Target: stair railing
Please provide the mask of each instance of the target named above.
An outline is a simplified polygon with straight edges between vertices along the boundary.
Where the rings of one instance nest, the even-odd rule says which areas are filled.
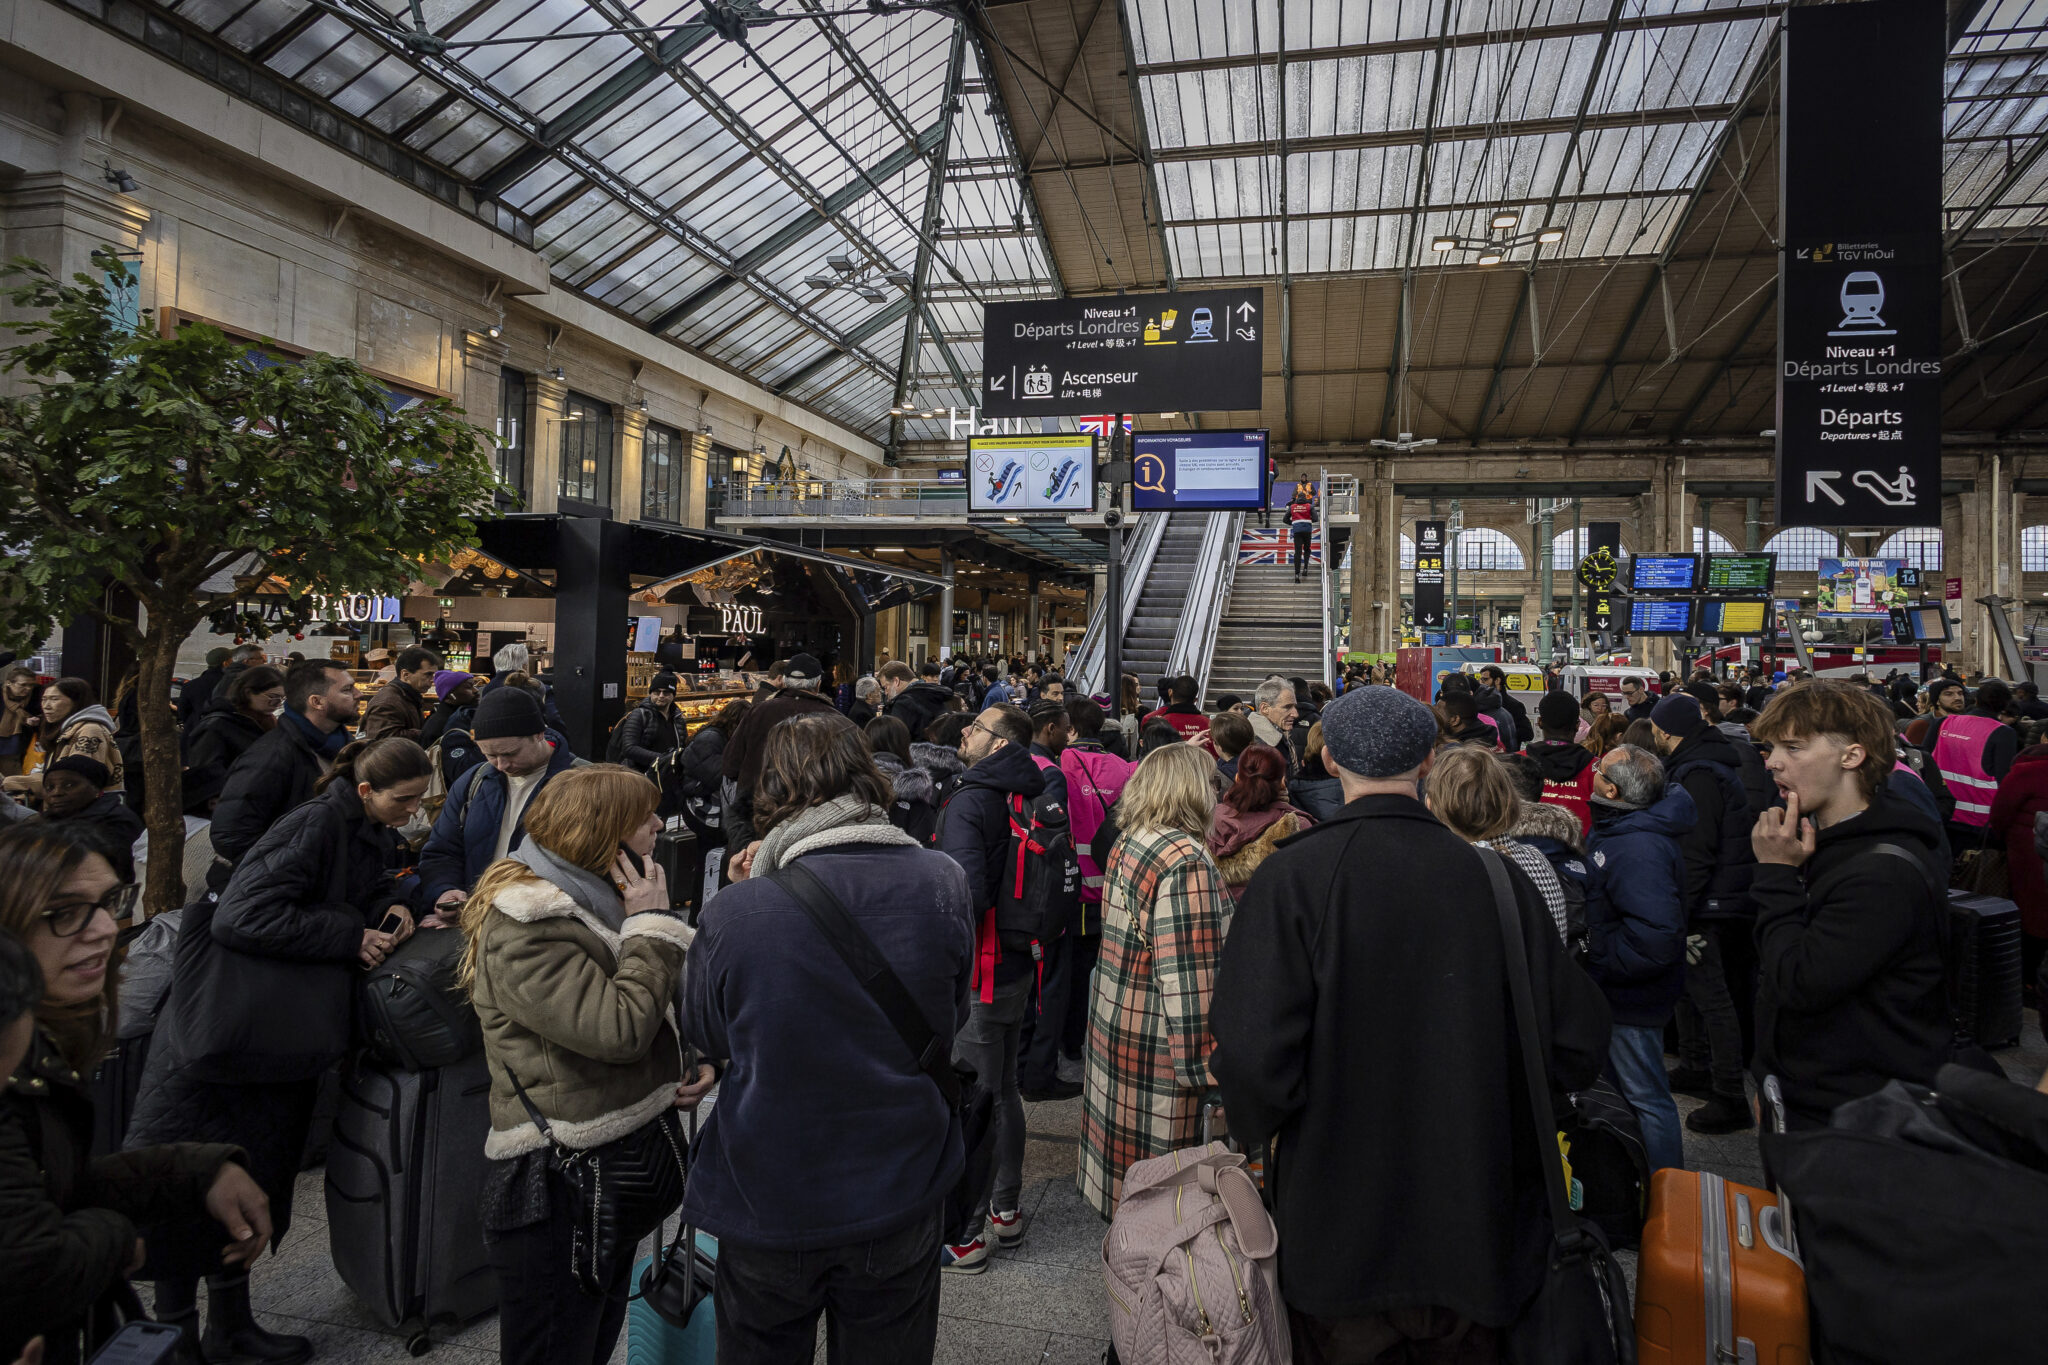
[[[1206,697],[1211,664],[1225,606],[1233,587],[1244,518],[1243,512],[1214,512],[1209,515],[1185,606],[1169,654],[1167,672],[1169,676],[1191,675],[1197,680],[1198,697]]]
[[[1141,513],[1125,537],[1122,582],[1122,614],[1118,639],[1126,638],[1147,576],[1157,554],[1167,526],[1169,513]],[[1070,693],[1107,694],[1104,679],[1106,663],[1106,645],[1102,628],[1107,615],[1106,594],[1090,614],[1089,625],[1075,657],[1068,684]]]

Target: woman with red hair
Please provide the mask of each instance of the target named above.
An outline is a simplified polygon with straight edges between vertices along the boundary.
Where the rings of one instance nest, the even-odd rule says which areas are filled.
[[[1274,747],[1254,743],[1243,750],[1238,759],[1236,777],[1215,808],[1215,821],[1206,841],[1234,901],[1240,899],[1253,874],[1282,840],[1315,824],[1313,818],[1287,803],[1286,758]]]

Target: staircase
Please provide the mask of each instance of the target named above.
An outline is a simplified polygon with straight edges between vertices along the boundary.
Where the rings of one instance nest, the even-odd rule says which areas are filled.
[[[1249,703],[1258,684],[1270,675],[1322,680],[1322,652],[1324,648],[1321,587],[1313,574],[1296,584],[1290,566],[1239,565],[1215,643],[1203,704],[1224,693],[1232,693]]]
[[[1122,648],[1122,669],[1140,679],[1141,696],[1150,697],[1155,680],[1163,675],[1188,598],[1209,514],[1204,512],[1177,512],[1169,514],[1168,524],[1140,592]]]

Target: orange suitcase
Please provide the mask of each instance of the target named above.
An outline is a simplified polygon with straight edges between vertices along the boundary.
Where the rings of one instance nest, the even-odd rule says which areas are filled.
[[[1637,1276],[1635,1322],[1640,1365],[1808,1365],[1810,1360],[1807,1306],[1802,1268],[1777,1198],[1766,1191],[1731,1183],[1709,1173],[1666,1168],[1654,1172]]]

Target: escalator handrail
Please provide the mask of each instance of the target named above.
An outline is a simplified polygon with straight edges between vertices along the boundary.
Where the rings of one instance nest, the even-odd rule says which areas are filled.
[[[1169,513],[1147,512],[1138,515],[1124,546],[1123,589],[1123,616],[1119,639],[1126,637],[1147,575],[1163,539]],[[1077,686],[1082,694],[1105,693],[1105,646],[1102,629],[1107,610],[1106,598],[1091,612],[1089,625],[1075,659],[1069,690]]]
[[[1224,607],[1233,585],[1244,513],[1218,512],[1210,514],[1186,603],[1168,660],[1169,676],[1191,675],[1196,678],[1199,697],[1206,697],[1210,668]]]

